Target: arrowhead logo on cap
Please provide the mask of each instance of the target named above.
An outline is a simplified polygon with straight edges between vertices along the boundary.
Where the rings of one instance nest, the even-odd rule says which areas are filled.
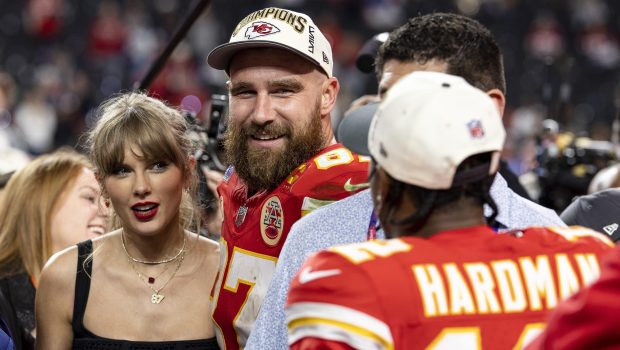
[[[263,36],[280,32],[280,29],[274,25],[270,23],[259,21],[254,22],[246,29],[245,36],[248,39],[252,39]]]

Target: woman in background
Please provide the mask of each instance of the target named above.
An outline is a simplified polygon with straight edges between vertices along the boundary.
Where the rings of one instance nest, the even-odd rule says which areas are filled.
[[[4,189],[0,205],[0,288],[13,309],[10,315],[4,316],[15,321],[10,323],[17,325],[11,331],[18,349],[32,349],[35,325],[34,306],[37,283],[44,264],[54,253],[86,239],[102,235],[107,227],[107,209],[100,206],[100,187],[95,177],[91,164],[86,157],[73,150],[62,149],[53,153],[40,156],[13,174]]]

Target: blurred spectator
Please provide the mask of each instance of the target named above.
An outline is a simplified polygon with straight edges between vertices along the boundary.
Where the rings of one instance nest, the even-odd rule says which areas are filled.
[[[17,88],[13,79],[9,74],[0,71],[0,177],[2,177],[4,182],[0,188],[3,188],[8,180],[7,174],[20,168],[28,162],[31,158],[24,152],[12,146],[14,142],[13,120],[12,111],[14,103],[16,99]]]
[[[13,174],[6,186],[0,204],[0,288],[10,301],[20,325],[20,334],[14,334],[17,349],[32,349],[35,332],[34,305],[35,291],[40,272],[45,263],[54,253],[86,239],[102,235],[107,229],[107,209],[100,205],[100,188],[93,171],[92,166],[85,156],[71,150],[62,150],[40,156]]]
[[[587,29],[581,34],[580,41],[581,49],[588,59],[592,61],[593,64],[603,69],[612,69],[617,67],[620,62],[620,49],[617,37],[607,28],[605,24],[601,24]]]
[[[26,2],[27,4],[27,9],[26,16],[28,27],[32,34],[37,37],[45,39],[50,39],[55,37],[59,34],[61,30],[63,13],[65,9],[64,6],[65,0],[30,0]]]
[[[542,61],[554,60],[560,57],[564,52],[566,46],[561,27],[553,14],[548,12],[540,12],[530,27],[529,31],[525,39],[526,48],[531,56]]]
[[[145,69],[157,52],[161,44],[157,36],[157,32],[153,26],[152,18],[149,14],[148,4],[141,1],[132,1],[127,4],[127,8],[125,13],[127,34],[126,35],[126,44],[124,47],[129,60],[129,74],[131,78],[137,80],[146,73]]]
[[[207,100],[209,92],[207,89],[200,87],[194,77],[198,74],[197,66],[193,60],[193,49],[186,41],[182,41],[172,54],[168,62],[150,88],[150,94],[168,102],[173,105],[179,106],[184,98],[188,96],[195,96],[201,101]],[[192,112],[199,113],[200,109]]]
[[[14,121],[16,128],[16,132],[23,138],[24,146],[30,153],[36,155],[51,151],[53,147],[54,136],[58,121],[56,111],[53,107],[47,100],[43,88],[34,88],[28,92],[27,96],[16,108]]]
[[[110,0],[105,0],[100,3],[98,13],[89,30],[90,56],[98,60],[103,60],[115,57],[120,56],[125,46],[125,42],[127,33],[119,5],[116,1]]]

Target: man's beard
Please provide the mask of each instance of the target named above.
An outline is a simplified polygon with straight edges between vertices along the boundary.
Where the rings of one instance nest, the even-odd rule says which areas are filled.
[[[262,190],[273,190],[297,167],[319,152],[325,144],[320,118],[319,106],[316,105],[308,124],[296,131],[292,130],[290,125],[282,123],[272,123],[263,126],[252,123],[244,126],[237,123],[229,123],[226,135],[225,145],[227,160],[233,165],[238,175],[248,186],[248,192],[252,194]],[[249,147],[248,142],[250,135],[260,135],[261,132],[270,135],[285,135],[288,139],[284,146],[276,150],[259,147]]]

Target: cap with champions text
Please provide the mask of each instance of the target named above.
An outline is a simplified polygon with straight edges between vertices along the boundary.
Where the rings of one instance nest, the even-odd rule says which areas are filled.
[[[213,68],[227,71],[232,57],[241,50],[252,48],[273,47],[285,49],[304,57],[320,67],[322,71],[331,77],[333,72],[333,63],[331,45],[309,16],[301,13],[279,8],[270,7],[253,12],[241,20],[234,30],[228,43],[217,46],[208,55],[207,62]]]
[[[495,173],[498,169],[499,157],[505,138],[505,131],[497,107],[487,94],[469,84],[462,77],[435,72],[422,71],[412,73],[400,79],[387,93],[385,99],[381,102],[368,130],[368,149],[373,158],[386,172],[399,181],[429,189],[448,189],[456,185],[476,181]],[[468,157],[485,152],[494,152],[491,163],[456,173],[457,167]]]

